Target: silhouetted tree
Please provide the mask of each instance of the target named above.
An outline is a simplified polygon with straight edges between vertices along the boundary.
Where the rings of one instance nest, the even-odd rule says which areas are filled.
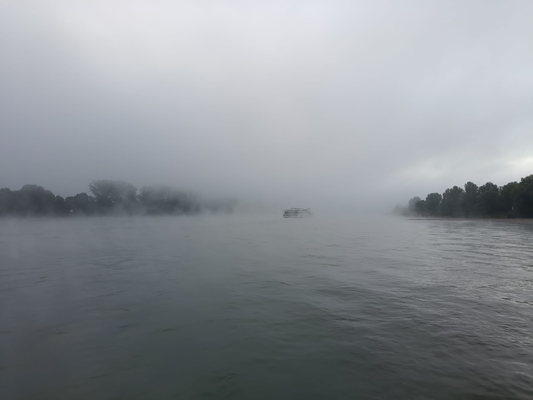
[[[75,214],[90,215],[94,214],[96,210],[95,197],[91,196],[84,192],[65,198],[65,204],[69,210],[71,212]]]
[[[478,209],[479,214],[486,216],[496,214],[501,211],[501,204],[499,196],[499,190],[498,186],[490,182],[488,182],[479,188]]]
[[[51,192],[38,185],[25,185],[19,190],[12,191],[8,188],[0,189],[0,215],[6,215],[29,216],[34,215],[38,216],[49,215],[61,215],[66,213],[66,209],[64,203],[64,199],[60,196],[56,196]]]
[[[518,182],[511,182],[499,188],[499,195],[501,210],[509,216],[513,216],[513,193],[514,189],[518,186]]]
[[[94,180],[89,186],[90,191],[92,192],[95,198],[97,209],[100,213],[117,212],[125,212],[130,214],[138,211],[137,190],[135,186],[126,182],[118,180]]]
[[[501,187],[489,182],[479,187],[472,182],[466,182],[464,190],[456,186],[445,191],[442,196],[437,193],[432,193],[427,196],[425,202],[416,201],[413,197],[409,202],[409,209],[414,204],[414,209],[417,214],[437,215],[437,209],[440,216],[461,217],[481,216],[481,217],[506,215],[512,217],[533,218],[533,174],[522,178],[520,182],[511,182]]]
[[[63,215],[68,213],[69,211],[68,207],[65,203],[65,202],[64,198],[56,194],[55,198],[54,209],[54,213],[57,215]]]
[[[3,215],[9,215],[13,213],[13,193],[10,189],[6,188],[2,188],[1,190],[0,188],[0,216]]]
[[[518,185],[514,188],[512,192],[513,204],[513,209],[516,214],[516,216],[521,217],[529,218],[533,217],[533,175],[529,175],[529,176],[522,178]]]
[[[475,183],[471,182],[467,182],[464,186],[464,192],[461,198],[462,201],[461,208],[465,216],[470,216],[474,215],[477,210],[476,208],[477,204],[478,194],[478,187]]]
[[[18,200],[17,203],[21,215],[45,215],[54,213],[56,200],[54,195],[50,190],[45,190],[42,186],[34,185],[24,185],[17,193]]]
[[[432,193],[427,195],[426,200],[426,208],[427,212],[429,215],[434,216],[438,215],[441,202],[442,198],[441,194],[437,193]]]
[[[440,209],[440,214],[443,216],[462,216],[461,202],[462,196],[464,192],[462,188],[454,186],[448,189],[443,193],[442,198]]]
[[[414,208],[414,212],[419,215],[422,215],[420,216],[426,215],[427,210],[426,201],[424,200],[418,200],[415,204]]]
[[[91,215],[97,213],[103,214],[111,212],[125,212],[129,214],[193,214],[201,211],[222,212],[231,212],[236,205],[236,201],[231,199],[215,200],[201,199],[194,193],[167,186],[155,186],[143,187],[137,197],[137,189],[131,184],[123,181],[105,180],[92,181],[89,187],[94,197],[82,192],[64,199],[38,185],[25,185],[19,190],[13,191],[7,188],[0,189],[0,216],[11,215],[15,216],[68,215]]]

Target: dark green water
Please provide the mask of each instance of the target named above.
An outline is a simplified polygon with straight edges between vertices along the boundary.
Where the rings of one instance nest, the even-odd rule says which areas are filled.
[[[533,399],[533,225],[471,221],[417,221],[394,218],[330,218],[232,217],[36,220],[0,220],[0,400],[21,399]]]

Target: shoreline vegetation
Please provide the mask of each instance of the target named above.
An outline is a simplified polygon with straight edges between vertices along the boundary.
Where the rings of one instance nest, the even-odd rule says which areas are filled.
[[[436,192],[428,194],[424,200],[417,196],[410,199],[407,206],[397,206],[393,212],[406,216],[439,219],[447,218],[478,219],[489,219],[493,220],[502,219],[524,220],[533,218],[533,174],[522,178],[519,182],[510,182],[503,186],[498,186],[490,181],[479,187],[474,182],[467,182],[463,188],[456,186],[447,189],[441,194]]]
[[[32,184],[23,186],[20,190],[0,189],[0,216],[82,216],[115,215],[192,215],[204,212],[217,213],[231,213],[238,203],[232,199],[207,199],[192,192],[179,189],[174,187],[161,185],[155,186],[145,186],[138,190],[135,186],[127,182],[119,180],[94,180],[89,185],[89,194],[84,192],[63,198],[40,186]]]
[[[436,217],[411,216],[406,220],[419,221],[455,221],[459,222],[464,221],[474,221],[497,222],[495,223],[501,222],[519,224],[533,224],[533,218],[512,218],[484,217],[462,218]]]

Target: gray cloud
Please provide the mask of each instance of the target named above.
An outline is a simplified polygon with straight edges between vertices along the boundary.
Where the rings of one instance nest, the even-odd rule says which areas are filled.
[[[389,2],[384,1],[246,2],[237,1],[153,2],[91,1],[33,2],[15,1],[0,3],[0,185],[16,188],[25,183],[39,183],[62,195],[86,190],[89,180],[108,177],[128,180],[135,184],[166,183],[197,190],[264,199],[289,206],[321,204],[388,205],[412,195],[421,195],[467,181],[505,183],[533,172],[533,51],[531,46],[533,6],[530,1],[451,1],[435,4],[419,1]]]

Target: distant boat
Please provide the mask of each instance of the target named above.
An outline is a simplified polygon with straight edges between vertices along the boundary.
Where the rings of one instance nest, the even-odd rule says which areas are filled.
[[[301,218],[313,216],[309,208],[292,208],[284,211],[283,216],[285,218]]]

